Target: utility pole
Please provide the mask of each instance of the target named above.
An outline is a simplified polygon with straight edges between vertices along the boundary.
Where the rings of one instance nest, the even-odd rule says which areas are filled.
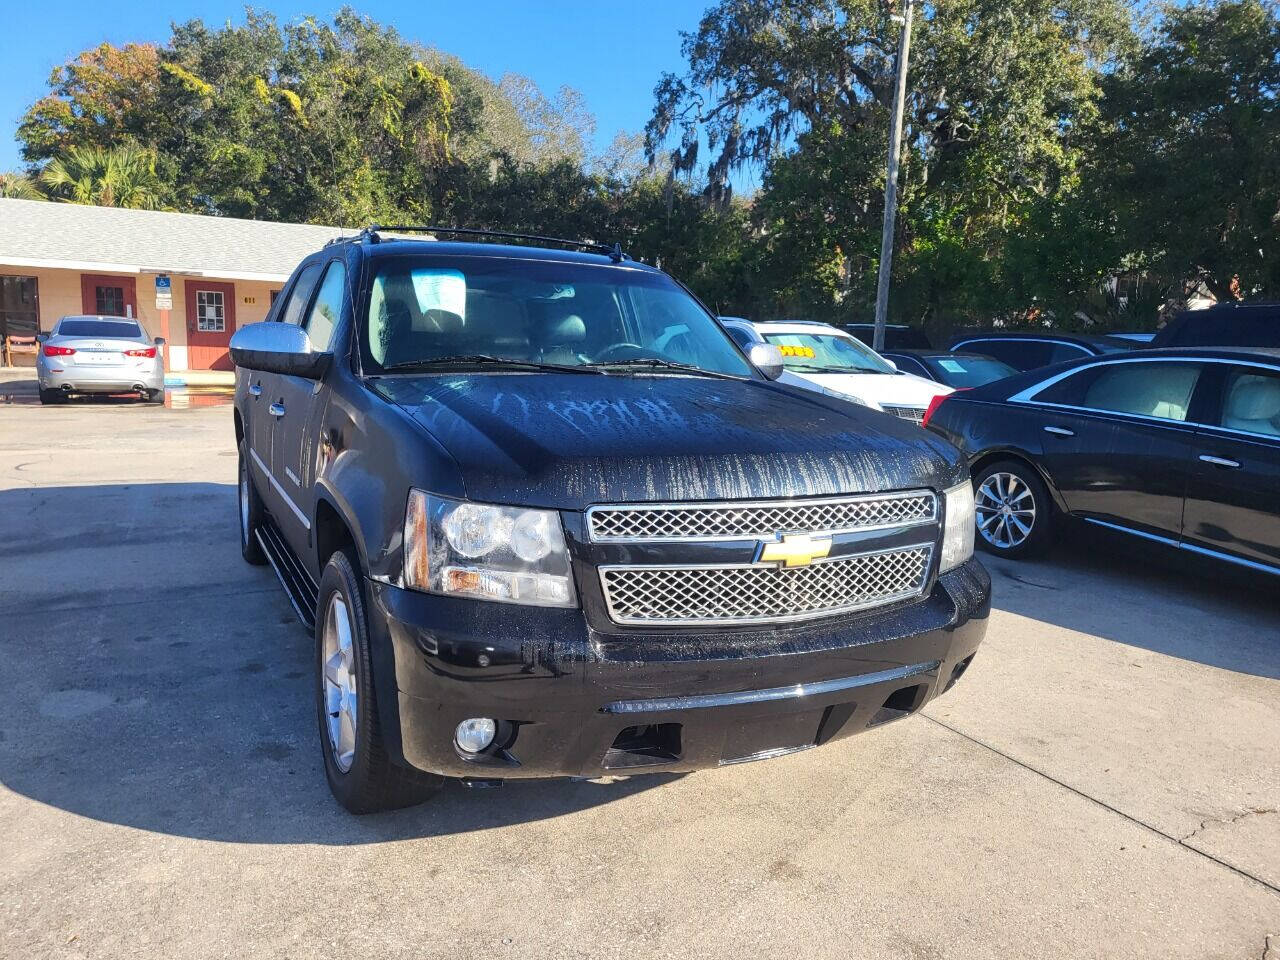
[[[881,255],[878,276],[873,348],[876,352],[883,351],[892,264],[903,119],[913,14],[914,0],[905,0],[905,10],[902,18],[902,28],[897,63],[895,93],[894,97],[888,158]]]

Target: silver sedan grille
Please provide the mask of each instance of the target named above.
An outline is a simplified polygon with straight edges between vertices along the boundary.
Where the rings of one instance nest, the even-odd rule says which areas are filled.
[[[936,519],[936,496],[930,491],[913,491],[810,500],[700,503],[633,506],[595,506],[588,511],[589,534],[593,541],[686,541],[748,539],[771,539],[784,532],[831,534],[871,528],[928,523]]]
[[[605,601],[612,619],[619,624],[665,626],[707,624],[743,624],[800,620],[858,610],[919,596],[925,588],[933,546],[924,544],[900,549],[820,560],[806,566],[790,568],[753,564],[713,566],[609,566],[599,569]]]

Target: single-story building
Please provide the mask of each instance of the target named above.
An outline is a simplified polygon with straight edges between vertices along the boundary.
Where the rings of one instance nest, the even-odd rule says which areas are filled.
[[[163,336],[167,340],[166,365],[171,370],[231,369],[227,347],[237,327],[264,319],[269,306],[299,261],[342,232],[339,228],[50,202],[0,198],[0,344],[8,337],[27,338],[51,329],[60,317],[73,314],[99,314],[137,317],[151,336]]]

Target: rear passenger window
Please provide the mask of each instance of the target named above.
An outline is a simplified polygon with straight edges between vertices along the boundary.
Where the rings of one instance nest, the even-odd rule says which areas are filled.
[[[1100,411],[1143,416],[1176,421],[1186,421],[1192,396],[1201,372],[1200,364],[1173,362],[1104,363],[1089,367],[1034,395],[1034,400]]]
[[[1048,365],[1052,360],[1052,345],[1041,341],[1031,340],[996,340],[975,340],[957,344],[954,349],[983,354],[1002,361],[1020,371],[1025,371]]]
[[[289,295],[288,301],[277,314],[277,318],[282,322],[299,325],[320,273],[321,265],[317,263],[313,263],[304,268],[300,273]]]
[[[1081,347],[1072,344],[1062,343],[1049,343],[1050,351],[1048,364],[1080,359],[1093,354]]]
[[[1247,368],[1229,375],[1225,388],[1220,425],[1226,428],[1267,436],[1280,437],[1280,374],[1263,373]]]
[[[323,353],[329,349],[334,330],[341,316],[345,290],[346,273],[344,264],[340,261],[334,261],[329,265],[305,327],[314,349]]]

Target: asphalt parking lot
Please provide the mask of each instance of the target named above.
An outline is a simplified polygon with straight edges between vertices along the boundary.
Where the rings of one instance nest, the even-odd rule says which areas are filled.
[[[1149,558],[1109,540],[1079,539],[1040,563],[992,562],[996,604],[985,644],[962,683],[919,715],[816,751],[679,778],[636,778],[614,783],[532,782],[473,792],[452,783],[426,806],[358,820],[340,809],[325,786],[311,708],[310,645],[269,569],[245,566],[237,548],[231,407],[177,409],[88,402],[64,407],[0,404],[0,650],[8,664],[0,730],[0,957],[497,957],[1280,958],[1280,589],[1275,581]]]

